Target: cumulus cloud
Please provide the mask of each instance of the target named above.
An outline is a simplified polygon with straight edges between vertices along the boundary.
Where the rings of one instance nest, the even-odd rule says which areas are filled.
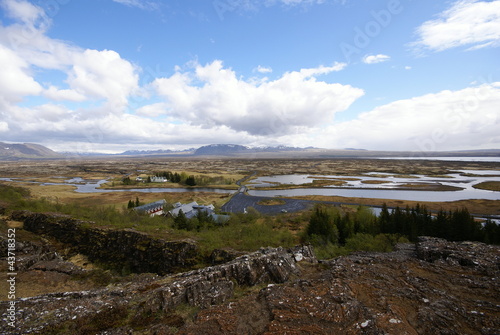
[[[147,105],[141,107],[136,110],[136,114],[139,115],[152,118],[157,117],[163,115],[165,115],[168,107],[165,103],[157,103],[153,104]]]
[[[333,120],[335,113],[346,110],[353,102],[364,94],[362,89],[336,83],[332,84],[317,80],[316,76],[342,70],[346,64],[338,63],[328,67],[324,66],[286,73],[276,80],[257,83],[240,79],[233,70],[224,67],[221,61],[215,61],[204,66],[197,63],[192,71],[184,72],[178,71],[169,78],[159,78],[152,83],[159,95],[164,97],[170,114],[191,124],[205,127],[226,126],[233,130],[255,135],[282,135],[288,133],[301,132],[308,128]]]
[[[0,44],[0,66],[2,69],[2,74],[0,77],[0,100],[5,103],[9,102],[11,103],[20,101],[25,95],[36,95],[42,92],[42,86],[35,81],[30,72],[29,64],[25,60],[20,57],[13,51]]]
[[[363,63],[368,64],[374,64],[384,62],[390,60],[390,56],[382,54],[379,54],[375,55],[365,55],[363,59]]]
[[[93,50],[80,48],[65,42],[47,37],[45,29],[50,23],[42,9],[26,1],[4,0],[1,4],[11,16],[19,21],[9,26],[0,25],[0,64],[2,64],[2,76],[0,80],[0,98],[6,101],[16,102],[24,96],[33,95],[42,95],[49,99],[59,101],[81,101],[100,100],[118,111],[124,108],[130,95],[138,90],[138,69],[114,51],[108,50]],[[60,71],[67,76],[65,83],[68,87],[57,87],[51,83],[44,87],[36,81],[35,76],[30,72],[36,67],[38,72],[45,70],[55,70]],[[43,27],[35,26],[34,22],[38,21],[44,19]]]
[[[106,50],[101,51],[88,49],[74,55],[73,60],[72,67],[67,81],[72,88],[90,97],[94,97],[100,99],[106,99],[112,104],[119,106],[125,106],[128,100],[128,97],[133,91],[138,89],[138,76],[136,68],[129,62],[121,58],[119,54],[114,51]]]
[[[487,47],[496,47],[500,45],[500,0],[490,1],[462,0],[456,2],[448,9],[441,13],[437,19],[427,21],[417,28],[416,32],[418,36],[418,40],[411,45],[415,47],[435,51],[440,51],[461,46],[469,46],[469,50]]]
[[[498,107],[500,103],[500,83],[491,83],[455,91],[445,91],[397,101],[378,107],[371,111],[363,114],[354,120],[330,126],[322,135],[331,143],[335,143],[341,147],[354,147],[370,149],[384,148],[395,150],[429,151],[434,150],[448,150],[470,148],[494,148],[500,146],[500,111]]]
[[[75,90],[69,89],[59,89],[56,87],[52,85],[50,85],[48,89],[46,89],[43,93],[44,96],[51,100],[60,101],[66,101],[81,102],[87,100],[86,96],[80,93]]]
[[[2,0],[0,4],[8,16],[16,21],[6,27],[0,22],[0,67],[2,71],[0,78],[0,129],[5,139],[12,141],[28,141],[44,143],[48,141],[86,141],[90,143],[101,143],[112,142],[113,133],[119,134],[124,131],[133,134],[137,133],[132,125],[142,124],[136,120],[125,124],[128,128],[120,128],[121,119],[127,120],[126,112],[130,97],[139,90],[138,78],[140,70],[130,62],[124,59],[116,51],[86,49],[48,37],[46,33],[51,23],[41,8],[22,0]],[[49,78],[39,82],[36,76],[41,76],[46,72],[54,71],[63,77],[62,81],[56,83]],[[63,104],[69,102],[81,102],[80,107],[73,110]],[[95,137],[96,129],[100,129],[104,123],[110,131],[96,132],[100,135]],[[24,107],[18,104],[26,100],[30,101]],[[108,120],[112,120],[118,124],[111,124]]]

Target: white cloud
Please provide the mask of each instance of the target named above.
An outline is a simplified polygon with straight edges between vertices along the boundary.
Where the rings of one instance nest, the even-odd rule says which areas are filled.
[[[42,92],[42,87],[35,81],[30,73],[29,64],[20,57],[13,51],[0,44],[0,66],[2,69],[2,73],[0,77],[0,100],[7,102],[19,102],[24,96],[31,95],[36,95]]]
[[[137,136],[143,133],[143,138],[150,138],[151,134],[144,125],[147,119],[137,118],[131,122],[125,113],[129,98],[139,90],[138,79],[139,69],[114,51],[84,49],[66,42],[50,38],[45,33],[51,22],[46,17],[41,9],[24,1],[4,0],[2,6],[16,22],[6,26],[0,24],[0,66],[2,73],[0,77],[0,130],[6,139],[21,142],[28,141],[44,143],[48,140],[70,142],[108,143],[114,141],[113,134],[122,135],[123,129],[117,130],[121,122],[128,127],[126,131]],[[35,76],[43,75],[45,71],[49,73],[53,71],[63,75],[63,81],[56,83],[49,78],[44,78],[44,84],[39,83]],[[63,104],[67,102],[81,102],[80,108],[72,110]],[[24,100],[30,107],[22,107],[16,104]],[[103,123],[110,131],[96,131],[103,128]],[[144,126],[140,131],[133,127]],[[42,101],[37,105],[33,105],[34,101]]]
[[[299,132],[323,123],[332,121],[335,113],[346,110],[353,102],[364,94],[363,90],[346,85],[328,83],[317,80],[315,76],[341,70],[346,64],[335,64],[329,67],[321,67],[285,73],[281,78],[273,81],[267,81],[260,84],[238,78],[233,70],[224,68],[221,61],[215,61],[204,66],[197,64],[192,72],[177,72],[169,78],[161,78],[154,81],[153,85],[160,96],[164,97],[172,116],[194,125],[209,127],[227,126],[235,131],[256,135],[280,135]]]
[[[119,107],[124,107],[127,103],[128,96],[134,91],[138,89],[138,78],[137,69],[129,62],[121,58],[119,54],[114,51],[106,50],[100,51],[88,49],[74,55],[72,68],[69,74],[68,83],[71,88],[88,96],[100,99],[106,99],[113,105]]]
[[[0,7],[3,7],[9,17],[19,20],[29,27],[41,26],[45,26],[47,23],[47,18],[44,11],[40,7],[36,6],[31,3],[27,1],[21,0],[3,0]]]
[[[369,112],[360,115],[357,119],[330,126],[322,135],[327,142],[336,143],[338,147],[354,147],[370,149],[410,150],[417,151],[492,148],[500,147],[500,111],[498,107],[500,103],[500,83],[493,83],[454,91],[446,91],[393,102],[376,108]]]
[[[266,73],[270,73],[272,72],[272,68],[270,67],[264,67],[260,65],[257,68],[253,69],[253,72]]]
[[[66,101],[81,102],[87,100],[86,96],[80,93],[75,90],[69,89],[59,89],[55,86],[51,86],[43,92],[44,96],[51,100],[60,101]]]
[[[456,2],[448,9],[441,13],[437,19],[427,21],[417,28],[416,32],[419,38],[411,46],[436,51],[441,51],[452,48],[462,46],[470,46],[469,50],[477,49],[490,46],[495,47],[500,45],[500,0],[490,1],[462,0]]]
[[[0,132],[7,132],[9,130],[9,126],[6,122],[0,121]]]
[[[377,54],[379,55],[365,55],[365,57],[363,59],[363,63],[368,64],[374,64],[384,62],[390,60],[390,56],[382,54]]]
[[[135,93],[138,89],[138,69],[114,51],[83,49],[68,43],[50,38],[45,35],[45,29],[15,23],[9,26],[5,27],[0,24],[0,63],[4,64],[2,68],[3,75],[0,79],[0,88],[3,88],[0,94],[4,100],[15,101],[26,95],[39,95],[43,94],[46,98],[58,101],[101,101],[111,107],[110,112],[120,112],[126,106],[129,96]],[[31,71],[36,66],[38,74],[46,70],[55,70],[60,71],[67,76],[65,82],[69,87],[57,87],[51,83],[45,89],[37,82]],[[37,12],[40,8],[26,4],[15,10],[17,20],[29,21],[42,15]],[[10,0],[3,2],[11,4],[19,2]]]
[[[136,110],[136,114],[141,116],[150,117],[156,117],[167,114],[168,106],[164,103],[156,103],[154,104],[147,105],[141,107]]]

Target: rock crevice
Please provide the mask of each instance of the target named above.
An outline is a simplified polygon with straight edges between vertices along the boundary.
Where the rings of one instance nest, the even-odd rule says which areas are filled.
[[[24,229],[37,234],[49,236],[71,247],[75,253],[80,253],[86,255],[90,261],[103,263],[116,270],[134,273],[154,273],[163,275],[188,269],[196,263],[199,256],[197,245],[191,241],[168,241],[153,238],[149,235],[132,230],[114,230],[89,227],[89,222],[74,219],[66,215],[46,213],[34,213],[26,211],[17,211],[12,213],[11,218],[24,223]]]

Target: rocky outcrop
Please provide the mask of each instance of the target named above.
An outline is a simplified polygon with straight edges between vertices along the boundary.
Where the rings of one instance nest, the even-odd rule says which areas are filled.
[[[357,253],[317,263],[311,246],[299,246],[291,249],[277,248],[264,248],[256,252],[238,257],[226,263],[163,277],[146,273],[134,276],[126,283],[112,285],[100,290],[48,294],[16,301],[16,329],[11,329],[5,323],[0,326],[0,334],[130,334],[134,333],[163,334],[425,334],[472,334],[491,335],[500,333],[500,247],[468,242],[452,242],[431,238],[421,238],[417,244],[398,245],[396,251],[389,253]],[[7,303],[0,301],[0,310],[5,312]],[[190,323],[185,321],[192,313],[197,315]]]
[[[25,229],[36,234],[50,236],[72,248],[74,252],[86,255],[90,261],[103,263],[119,271],[138,273],[152,272],[162,275],[189,268],[196,263],[199,254],[195,243],[190,241],[168,241],[153,238],[146,234],[131,230],[119,230],[92,228],[90,222],[77,220],[65,215],[46,213],[34,213],[26,211],[16,211],[11,214],[12,220],[22,221]]]
[[[500,260],[498,256],[498,246],[488,245],[482,243],[465,241],[466,242],[450,242],[442,239],[430,237],[419,237],[416,250],[418,258],[433,263],[445,263],[451,265],[460,265],[474,268],[479,271],[483,271],[487,274],[493,274],[500,269]]]
[[[302,274],[297,264],[297,259],[315,261],[311,246],[300,246],[292,249],[274,248],[266,248],[254,253],[242,256],[227,263],[166,277],[143,275],[138,276],[131,282],[121,285],[93,291],[58,293],[17,300],[16,329],[9,329],[6,324],[0,327],[1,332],[7,334],[47,334],[65,329],[74,334],[92,334],[115,328],[124,323],[129,324],[128,328],[123,326],[118,334],[126,334],[133,328],[142,326],[153,327],[150,323],[159,322],[156,316],[174,314],[177,307],[185,305],[200,308],[206,308],[223,303],[233,296],[236,285],[246,287],[264,283],[283,283],[295,276]],[[175,317],[171,318],[165,317],[178,326],[182,326],[184,322]],[[159,328],[168,327],[169,321],[155,326]],[[8,304],[0,302],[2,310]]]
[[[25,271],[29,269],[39,268],[40,269],[50,267],[51,271],[57,271],[64,268],[61,272],[69,273],[70,272],[75,273],[80,270],[69,262],[65,262],[57,252],[55,248],[49,244],[40,242],[36,243],[25,241],[21,242],[17,241],[15,249],[16,260],[15,264],[16,271]],[[7,258],[8,240],[7,236],[0,235],[0,258]]]
[[[500,247],[468,242],[454,243],[438,239],[424,238],[416,245],[401,245],[396,251],[384,254],[376,253],[358,253],[325,262],[321,265],[323,271],[303,273],[301,277],[281,285],[270,285],[257,293],[243,298],[239,301],[222,304],[199,312],[194,323],[180,330],[180,334],[407,334],[500,334],[500,272],[498,266],[500,259]],[[461,259],[469,261],[455,261]]]

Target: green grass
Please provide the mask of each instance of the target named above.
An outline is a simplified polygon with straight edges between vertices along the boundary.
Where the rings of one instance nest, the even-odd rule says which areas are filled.
[[[24,189],[0,185],[0,200],[4,199],[9,205],[9,210],[23,209],[38,212],[56,212],[70,215],[74,218],[87,221],[83,227],[103,227],[117,229],[132,229],[149,234],[155,237],[168,240],[193,239],[197,241],[203,253],[209,255],[213,249],[230,248],[240,251],[254,251],[263,246],[275,247],[280,246],[288,247],[298,243],[298,239],[288,229],[278,229],[273,226],[272,221],[260,222],[260,214],[252,212],[247,215],[233,215],[228,225],[221,227],[213,227],[204,229],[200,231],[188,231],[174,228],[173,220],[160,216],[151,217],[139,214],[124,207],[118,208],[114,206],[86,206],[75,204],[64,204],[44,198],[40,199],[31,198]]]
[[[233,224],[213,230],[208,230],[196,233],[202,251],[206,253],[215,249],[230,248],[240,251],[252,251],[257,250],[261,247],[276,247],[280,246],[285,247],[290,247],[298,243],[298,238],[293,235],[288,229],[274,229],[271,224],[265,223],[237,224]]]
[[[341,256],[344,256],[356,251],[381,252],[388,252],[393,251],[395,245],[399,243],[409,243],[408,239],[397,234],[381,234],[375,235],[359,233],[347,239],[346,244],[342,246],[335,244],[329,243],[325,245],[318,245],[314,247],[315,252],[318,259],[329,259]]]

